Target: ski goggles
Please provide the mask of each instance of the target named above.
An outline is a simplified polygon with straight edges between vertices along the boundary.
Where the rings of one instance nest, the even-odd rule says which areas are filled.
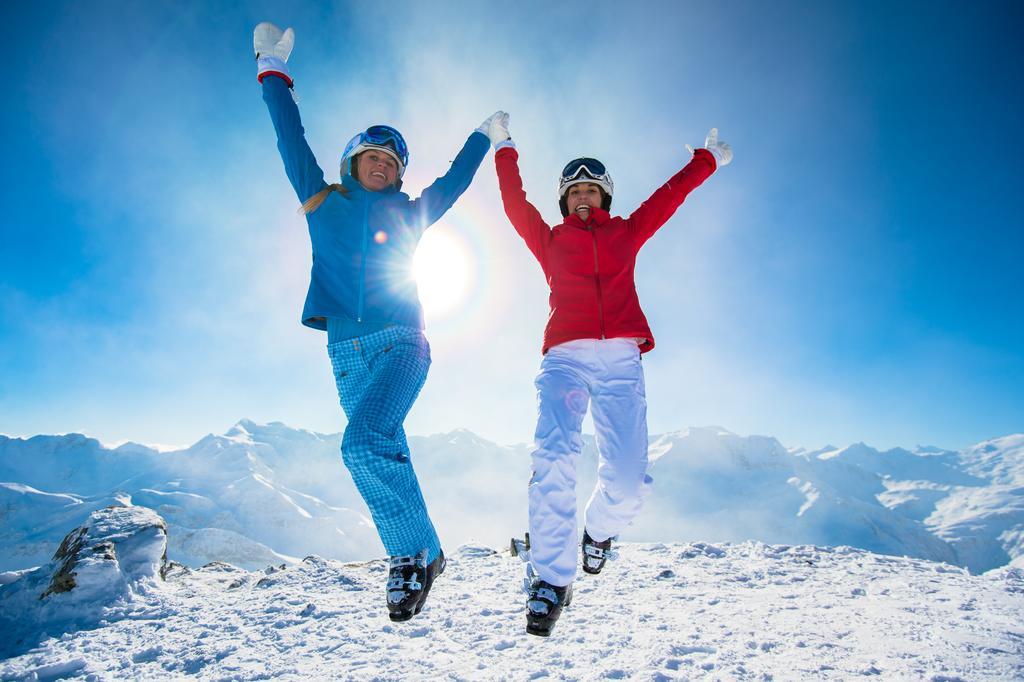
[[[603,163],[594,158],[582,157],[569,162],[562,171],[559,182],[560,196],[572,185],[584,182],[592,182],[599,185],[607,193],[611,195],[613,191],[613,183],[611,177]]]
[[[367,145],[393,149],[403,167],[408,165],[408,150],[403,137],[396,129],[386,125],[373,125],[359,135],[357,145]]]
[[[584,174],[588,177],[595,179],[602,179],[607,175],[607,171],[602,162],[592,158],[585,157],[578,158],[568,163],[563,170],[561,176],[561,182],[564,183],[580,178]]]

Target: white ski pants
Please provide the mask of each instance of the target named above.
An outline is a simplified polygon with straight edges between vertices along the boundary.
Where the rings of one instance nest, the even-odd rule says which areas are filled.
[[[581,426],[590,402],[599,453],[598,481],[585,510],[586,530],[598,542],[619,534],[637,515],[653,480],[647,475],[648,459],[645,386],[639,348],[632,339],[575,340],[548,349],[536,380],[539,414],[532,457],[533,473],[529,487],[530,557],[538,577],[558,587],[570,584],[576,576],[581,533],[577,523],[576,466],[582,449]]]

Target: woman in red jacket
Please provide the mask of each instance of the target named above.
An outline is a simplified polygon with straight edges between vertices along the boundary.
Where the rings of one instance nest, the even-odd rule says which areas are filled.
[[[730,146],[717,140],[717,129],[711,129],[704,148],[694,151],[692,160],[627,218],[610,215],[613,181],[603,164],[592,158],[577,158],[564,168],[559,182],[559,204],[564,222],[551,228],[525,196],[517,162],[518,154],[508,134],[507,117],[494,120],[489,136],[497,141],[495,161],[505,213],[541,265],[550,289],[550,314],[542,348],[544,356],[536,381],[539,414],[532,457],[533,471],[529,489],[530,560],[534,575],[527,602],[527,632],[546,637],[572,596],[572,583],[576,575],[576,463],[582,447],[581,424],[590,403],[600,457],[597,484],[586,507],[582,546],[584,571],[597,574],[614,554],[610,544],[638,513],[649,488],[645,389],[640,355],[654,348],[654,338],[639,304],[634,281],[635,256],[646,241],[672,216],[688,194],[733,157]]]

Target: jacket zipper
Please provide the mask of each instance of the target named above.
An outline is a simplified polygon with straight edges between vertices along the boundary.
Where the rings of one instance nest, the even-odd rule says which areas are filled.
[[[362,243],[360,273],[359,282],[357,308],[357,322],[361,323],[363,318],[364,310],[365,281],[366,261],[366,255],[368,243],[368,221],[369,201],[365,201],[363,209],[362,234]]]
[[[602,340],[606,338],[602,290],[599,275],[598,252],[598,247],[596,233],[592,227],[588,226],[587,229],[591,233],[593,242],[594,264],[594,277],[596,286],[596,290],[598,302],[601,337]]]

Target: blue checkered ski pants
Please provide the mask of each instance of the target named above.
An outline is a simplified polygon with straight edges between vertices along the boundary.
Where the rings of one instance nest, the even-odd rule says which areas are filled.
[[[341,405],[348,419],[341,447],[343,460],[369,509],[384,547],[391,556],[415,555],[425,547],[428,551],[428,563],[440,554],[440,542],[429,516],[411,460],[403,422],[424,384],[431,361],[429,344],[420,330],[396,325],[371,334],[328,344],[328,352],[332,363]]]

